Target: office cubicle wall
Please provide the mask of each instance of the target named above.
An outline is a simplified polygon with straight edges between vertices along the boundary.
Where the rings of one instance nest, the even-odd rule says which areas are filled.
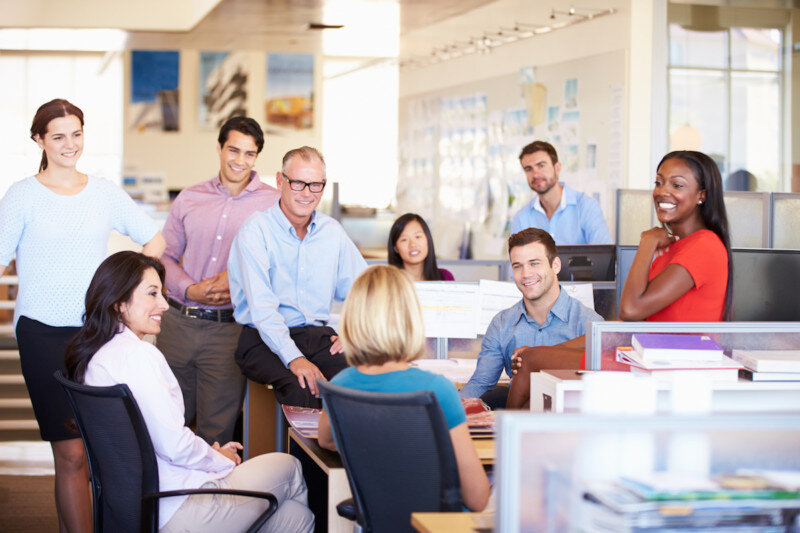
[[[800,285],[797,281],[797,277],[800,272],[800,250],[757,249],[733,248],[734,321],[800,321]],[[637,246],[617,246],[616,302],[618,307],[622,288],[637,250]]]
[[[772,201],[771,247],[783,249],[800,249],[800,194],[796,193],[773,193],[771,197]]]
[[[733,349],[796,349],[800,344],[800,322],[595,322],[587,329],[585,365],[588,370],[630,370],[629,366],[616,362],[616,346],[631,346],[631,338],[634,333],[690,333],[710,335],[728,353]]]
[[[617,189],[617,196],[616,245],[638,245],[641,233],[655,225],[656,221],[653,203],[652,191],[641,189]]]
[[[724,200],[728,217],[731,246],[735,248],[770,248],[771,201],[769,193],[765,193],[730,191],[725,191]]]
[[[694,526],[710,532],[714,526],[735,526],[737,518],[743,521],[737,531],[787,531],[791,529],[762,527],[766,522],[747,518],[759,516],[758,508],[779,509],[776,513],[763,512],[777,522],[783,519],[781,508],[797,509],[800,503],[797,499],[757,503],[750,500],[741,515],[726,513],[725,509],[737,508],[737,501],[714,502],[709,512],[693,512],[705,505],[689,498],[677,505],[666,502],[649,506],[630,497],[620,486],[628,486],[622,478],[647,481],[658,475],[669,475],[675,490],[682,488],[678,481],[691,482],[739,473],[743,470],[800,470],[800,414],[725,414],[681,416],[538,414],[506,411],[498,413],[496,478],[497,502],[494,530],[503,533],[537,533],[569,531],[633,531],[633,521],[646,531],[683,530]],[[793,512],[788,511],[785,519],[792,521]],[[619,504],[617,513],[607,506]]]

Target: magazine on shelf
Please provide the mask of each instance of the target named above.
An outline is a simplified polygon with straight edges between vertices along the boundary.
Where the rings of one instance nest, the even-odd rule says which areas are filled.
[[[320,409],[283,405],[282,409],[287,421],[291,427],[295,429],[303,436],[310,438],[317,438],[319,421],[323,409]]]
[[[672,380],[678,377],[688,375],[698,375],[716,381],[737,381],[739,376],[739,370],[743,368],[741,364],[726,356],[716,361],[678,361],[662,360],[644,361],[631,347],[617,347],[616,354],[616,361],[630,366],[631,372],[648,374],[661,381]]]
[[[723,358],[723,351],[713,338],[707,335],[673,334],[634,333],[631,339],[632,346],[643,361],[659,360],[676,361],[715,361]]]
[[[800,382],[800,372],[760,372],[749,370],[747,368],[739,370],[739,376],[744,379],[756,382]]]

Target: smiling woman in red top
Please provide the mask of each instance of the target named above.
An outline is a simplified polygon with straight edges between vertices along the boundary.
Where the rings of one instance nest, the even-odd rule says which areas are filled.
[[[659,164],[653,194],[657,216],[663,227],[654,227],[642,233],[638,249],[621,294],[619,316],[622,320],[679,321],[712,321],[731,320],[733,292],[730,240],[720,174],[715,162],[703,153],[691,151],[675,151],[666,155]]]

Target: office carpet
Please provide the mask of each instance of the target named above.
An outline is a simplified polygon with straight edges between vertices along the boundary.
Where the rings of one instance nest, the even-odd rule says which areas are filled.
[[[54,479],[53,475],[0,475],[0,533],[27,533],[50,532],[58,531],[58,522],[53,493]]]

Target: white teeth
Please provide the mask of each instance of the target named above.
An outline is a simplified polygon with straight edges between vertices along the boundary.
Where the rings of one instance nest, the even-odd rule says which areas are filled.
[[[665,209],[671,209],[676,207],[676,204],[663,202],[659,202],[658,205],[660,208]]]
[[[154,320],[154,321],[161,322],[162,318],[161,316],[151,316],[150,318]]]

